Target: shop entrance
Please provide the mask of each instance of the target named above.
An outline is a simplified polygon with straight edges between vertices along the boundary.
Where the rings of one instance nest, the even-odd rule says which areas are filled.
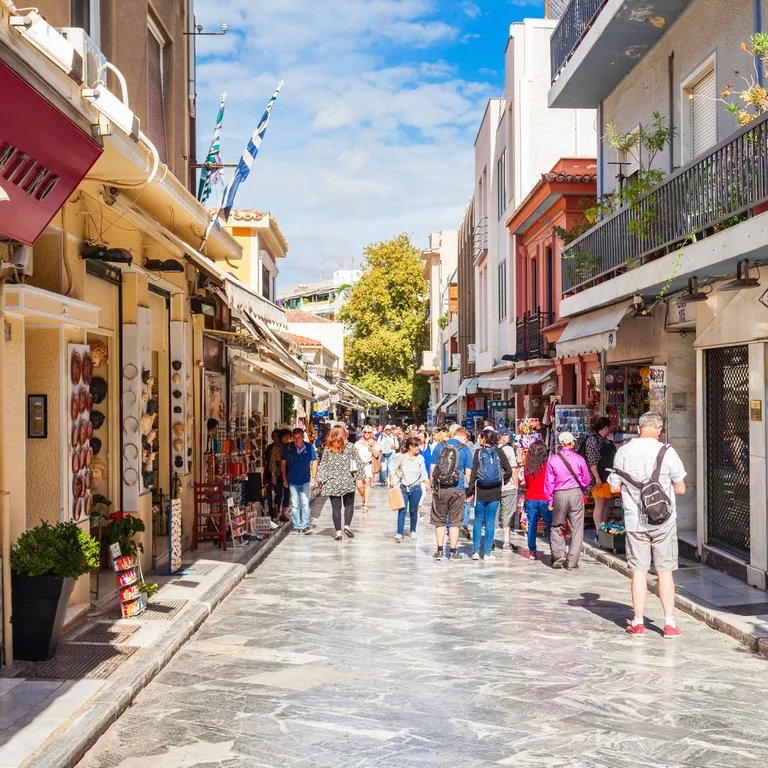
[[[706,350],[707,478],[707,527],[708,543],[731,552],[748,561],[750,557],[749,383],[749,360],[748,345]]]

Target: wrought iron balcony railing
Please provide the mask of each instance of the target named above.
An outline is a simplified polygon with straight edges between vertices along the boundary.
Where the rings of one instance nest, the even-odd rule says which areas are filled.
[[[564,248],[562,255],[562,285],[564,294],[580,290],[667,253],[674,248],[738,223],[768,201],[768,112],[738,130],[707,153],[681,168],[651,190],[636,206],[621,208]]]
[[[519,360],[529,360],[549,357],[550,349],[542,330],[554,321],[554,314],[537,309],[537,312],[525,312],[523,317],[518,319],[516,325],[516,332],[517,340],[515,357]]]
[[[551,61],[551,80],[553,84],[606,4],[608,0],[572,0],[561,16],[559,24],[555,29],[550,41]]]

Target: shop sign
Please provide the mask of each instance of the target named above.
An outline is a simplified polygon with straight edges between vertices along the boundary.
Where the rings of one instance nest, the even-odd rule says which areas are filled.
[[[490,400],[488,404],[490,409],[494,409],[515,408],[515,400]]]
[[[667,412],[667,366],[650,366],[649,373],[649,409],[655,412],[666,420]]]
[[[468,410],[466,414],[466,419],[465,424],[468,429],[475,429],[475,418],[484,419],[487,415],[487,410]]]
[[[0,235],[32,245],[78,185],[104,150],[99,145],[8,67],[0,61],[0,92],[3,106],[0,110]]]

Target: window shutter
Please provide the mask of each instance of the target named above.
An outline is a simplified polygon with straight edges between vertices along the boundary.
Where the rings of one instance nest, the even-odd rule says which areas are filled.
[[[150,29],[148,35],[147,60],[148,85],[147,94],[147,135],[156,147],[161,161],[167,164],[167,149],[162,60],[163,46]]]
[[[690,92],[691,154],[693,159],[698,156],[716,144],[717,138],[716,116],[717,112],[717,96],[714,70],[710,70],[707,74],[691,87]]]

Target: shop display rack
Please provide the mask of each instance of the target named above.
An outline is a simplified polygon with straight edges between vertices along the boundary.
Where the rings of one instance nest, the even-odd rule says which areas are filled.
[[[143,580],[140,562],[136,557],[122,555],[120,545],[116,543],[110,546],[110,554],[112,558],[113,569],[119,593],[122,618],[133,618],[144,612],[147,606],[147,599],[145,594],[139,591],[138,586]]]

